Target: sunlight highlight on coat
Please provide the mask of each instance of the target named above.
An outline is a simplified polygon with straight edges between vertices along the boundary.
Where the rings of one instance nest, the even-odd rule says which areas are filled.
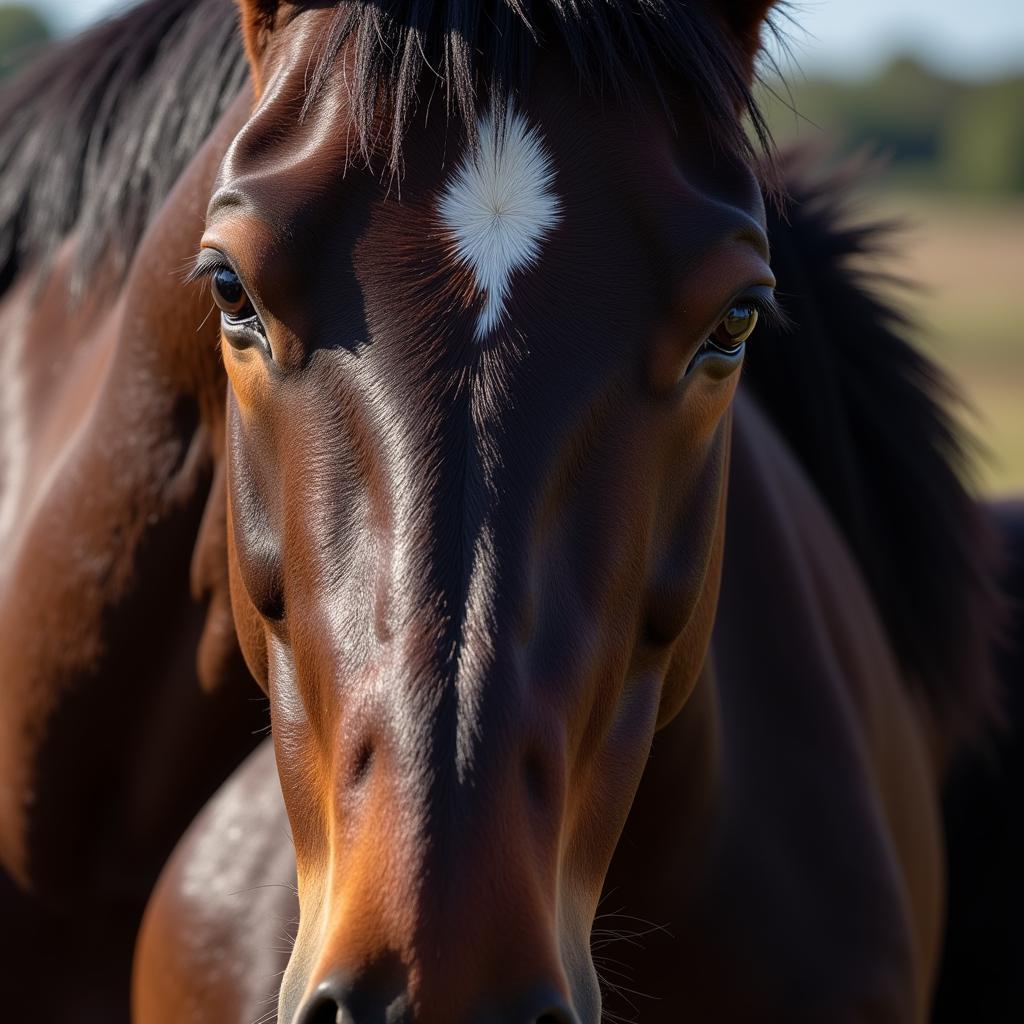
[[[439,208],[443,221],[454,237],[456,257],[471,269],[484,300],[477,324],[477,339],[485,338],[503,319],[512,274],[533,264],[539,256],[541,243],[559,221],[560,203],[553,190],[555,171],[540,136],[516,110],[509,106],[502,117],[491,111],[478,122],[478,144],[470,150],[442,193]]]
[[[24,327],[28,314],[27,306],[18,311],[16,305],[13,323],[5,323],[4,344],[0,352],[0,434],[5,438],[0,466],[0,538],[4,539],[5,552],[14,551],[13,536],[19,522],[20,500],[23,494],[28,469],[29,443],[26,413],[24,374],[19,370],[25,341]],[[7,559],[0,556],[0,567]]]

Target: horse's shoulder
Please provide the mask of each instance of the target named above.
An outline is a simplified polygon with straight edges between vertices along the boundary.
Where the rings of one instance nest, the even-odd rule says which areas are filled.
[[[151,897],[141,929],[135,958],[133,1019],[139,1024],[205,1024],[251,1024],[274,1009],[279,981],[288,958],[298,914],[294,855],[270,740],[265,742],[240,766],[200,813],[172,854]]]

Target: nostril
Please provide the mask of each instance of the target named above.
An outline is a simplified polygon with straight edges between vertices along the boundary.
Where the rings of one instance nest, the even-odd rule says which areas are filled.
[[[559,996],[554,1000],[545,1000],[541,1005],[545,1007],[541,1013],[528,1015],[528,1024],[578,1024],[578,1017]]]
[[[327,986],[323,986],[301,1007],[294,1019],[294,1024],[348,1024],[340,999]]]
[[[406,1024],[410,1019],[405,970],[397,954],[381,955],[358,970],[336,969],[320,980],[309,993],[290,1024],[377,1024],[386,1020],[390,1024]]]
[[[337,1007],[325,1003],[315,1009],[313,1016],[309,1018],[309,1024],[343,1024],[341,1010]]]
[[[537,804],[543,806],[546,802],[548,786],[546,769],[544,760],[540,752],[534,749],[529,749],[526,753],[523,760],[523,765],[526,787],[531,799]]]
[[[341,1008],[336,1004],[325,1000],[317,1000],[317,1002],[307,1007],[296,1020],[296,1024],[344,1024]]]
[[[359,746],[352,764],[351,779],[353,786],[358,786],[364,781],[371,771],[375,754],[374,741],[368,736]]]

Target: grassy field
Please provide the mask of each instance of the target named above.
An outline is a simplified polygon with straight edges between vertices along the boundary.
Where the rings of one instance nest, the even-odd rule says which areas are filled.
[[[899,249],[890,268],[918,286],[902,298],[923,326],[919,341],[951,374],[965,397],[964,425],[979,439],[987,453],[978,463],[978,484],[986,493],[1024,493],[1024,200],[982,201],[958,196],[889,191],[870,198],[870,208],[904,221],[908,227],[898,235]]]

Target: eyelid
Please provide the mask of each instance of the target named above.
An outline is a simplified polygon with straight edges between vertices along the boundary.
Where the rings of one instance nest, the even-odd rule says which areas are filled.
[[[184,281],[186,285],[211,276],[219,270],[227,269],[236,274],[245,287],[244,280],[230,260],[224,253],[211,247],[202,247],[196,256],[186,274]]]
[[[184,275],[184,285],[190,285],[212,275],[222,268],[234,269],[224,254],[216,249],[209,249],[204,247],[196,255]]]
[[[230,260],[222,251],[205,245],[196,256],[185,278],[185,284],[190,284],[200,280],[209,278],[219,270],[226,269],[237,275],[254,310],[254,316],[243,320],[237,320],[227,317],[227,321],[235,331],[249,331],[258,336],[268,355],[273,359],[273,354],[270,349],[262,317],[251,297],[251,293],[245,284],[244,280]]]
[[[229,270],[237,276],[251,304],[255,310],[257,305],[253,300],[251,291],[247,286],[245,280],[227,256],[219,250],[209,247],[204,247],[199,252],[185,278],[185,285],[211,277],[218,271],[224,269]],[[258,308],[256,312],[257,317],[261,319]]]
[[[774,289],[766,285],[754,285],[740,291],[720,310],[710,329],[711,334],[732,308],[738,305],[751,305],[757,312],[761,325],[779,330],[787,330],[790,325],[789,319],[777,300]]]

